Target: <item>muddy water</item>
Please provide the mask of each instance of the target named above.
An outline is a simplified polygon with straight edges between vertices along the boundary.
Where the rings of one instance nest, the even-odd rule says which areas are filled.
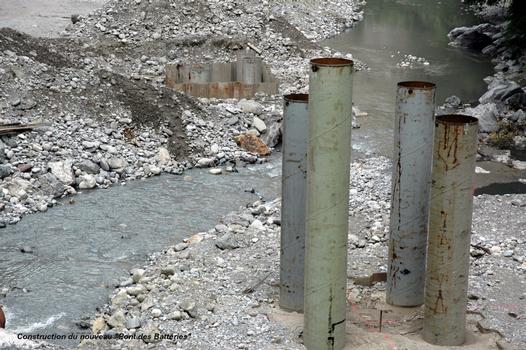
[[[368,0],[365,9],[365,18],[351,30],[324,42],[323,46],[329,46],[342,52],[350,52],[355,57],[368,64],[370,70],[357,72],[354,77],[353,102],[362,110],[370,114],[366,117],[360,118],[361,129],[353,130],[353,142],[360,146],[362,152],[370,152],[387,156],[392,156],[393,138],[395,91],[397,82],[408,80],[423,80],[437,83],[437,104],[442,104],[445,98],[451,95],[456,95],[466,102],[476,100],[486,91],[486,85],[482,79],[493,73],[491,64],[487,58],[448,46],[447,34],[452,28],[478,23],[478,19],[463,10],[459,0]],[[411,55],[425,58],[429,65],[418,63],[410,67],[399,67],[400,62],[407,61],[403,55]]]
[[[90,191],[74,197],[75,204],[70,204],[68,199],[46,213],[36,214],[25,217],[21,222],[0,231],[0,289],[6,287],[10,289],[6,298],[1,300],[7,315],[8,328],[14,332],[35,333],[60,333],[79,332],[74,323],[84,316],[93,316],[96,307],[104,305],[115,284],[123,279],[131,268],[143,265],[148,255],[195,233],[208,230],[216,225],[221,216],[257,199],[259,194],[268,199],[275,198],[279,191],[279,172],[280,158],[269,164],[259,165],[240,170],[239,174],[211,175],[204,170],[194,170],[186,173],[191,179],[180,176],[165,175],[141,181],[133,181],[124,186],[118,186],[105,190]],[[33,253],[23,253],[19,250],[24,246],[32,246]],[[251,188],[255,189],[256,194],[244,191]]]

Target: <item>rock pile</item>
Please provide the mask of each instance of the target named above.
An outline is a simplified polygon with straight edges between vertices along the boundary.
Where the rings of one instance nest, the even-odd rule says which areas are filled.
[[[484,23],[470,27],[461,27],[453,29],[448,35],[451,41],[450,45],[466,48],[492,57],[495,64],[495,74],[485,79],[488,86],[487,92],[480,97],[478,106],[474,108],[466,108],[460,111],[480,119],[480,130],[483,134],[482,138],[500,147],[526,149],[525,145],[522,139],[526,133],[526,119],[524,115],[526,108],[526,86],[524,86],[524,68],[526,64],[526,53],[523,47],[513,48],[505,44],[505,32],[509,22],[503,21],[504,15],[495,21],[495,7],[483,7],[478,10],[481,16],[496,23]]]

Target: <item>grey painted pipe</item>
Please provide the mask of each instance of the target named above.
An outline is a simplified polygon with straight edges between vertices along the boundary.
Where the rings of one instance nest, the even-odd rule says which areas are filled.
[[[292,311],[303,312],[304,302],[304,260],[305,238],[306,184],[307,162],[308,128],[308,94],[294,94],[284,96],[283,130],[282,169],[282,191],[281,224],[280,275],[280,297],[279,304],[281,308]]]
[[[399,306],[413,306],[422,305],[424,301],[424,288],[426,245],[428,220],[428,206],[431,181],[431,166],[434,123],[435,95],[435,84],[425,82],[410,81],[398,83],[395,116],[394,150],[392,178],[391,207],[386,298],[387,303]]]
[[[311,60],[309,103],[309,140],[307,162],[307,203],[305,267],[304,343],[308,350],[338,350],[343,348],[345,343],[348,217],[352,114],[352,83],[353,61],[337,58],[319,58]]]
[[[456,346],[464,343],[469,267],[470,243],[473,201],[472,188],[477,150],[478,120],[470,116],[458,115],[438,116],[436,122],[433,161],[433,168],[429,223],[429,229],[425,294],[424,325],[423,337],[427,342],[438,345]]]

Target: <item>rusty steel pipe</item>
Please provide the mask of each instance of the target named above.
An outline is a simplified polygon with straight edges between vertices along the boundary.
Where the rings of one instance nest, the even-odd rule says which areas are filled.
[[[319,58],[311,60],[311,68],[309,76],[309,137],[307,161],[307,208],[305,254],[305,268],[304,343],[307,349],[324,350],[341,350],[345,344],[347,258],[349,187],[352,116],[352,83],[353,61],[339,58]]]
[[[470,244],[473,199],[472,190],[477,149],[478,121],[475,117],[460,115],[437,116],[434,142],[432,180],[429,221],[429,229],[425,291],[424,325],[423,336],[426,341],[432,344],[448,346],[457,346],[464,343],[469,268]]]
[[[431,166],[434,123],[435,95],[435,84],[426,82],[410,81],[399,83],[397,87],[395,118],[391,203],[389,246],[388,251],[388,267],[386,297],[387,303],[398,306],[415,306],[423,304],[428,211],[429,194],[431,183]]]
[[[293,94],[284,96],[282,158],[282,191],[280,269],[280,295],[279,304],[281,308],[292,311],[303,312],[304,302],[304,266],[305,232],[306,190],[307,157],[308,137],[308,94]]]

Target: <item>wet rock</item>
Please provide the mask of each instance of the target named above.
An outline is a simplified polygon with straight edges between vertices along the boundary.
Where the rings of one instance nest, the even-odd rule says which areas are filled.
[[[75,165],[75,166],[83,172],[90,174],[98,174],[100,170],[100,169],[99,165],[92,161],[88,159],[85,159]]]
[[[82,179],[80,183],[79,184],[79,188],[82,189],[91,189],[96,187],[96,180],[94,176],[92,175],[85,175],[80,179]]]
[[[101,159],[99,162],[100,168],[104,170],[104,171],[108,171],[110,170],[110,166],[107,160],[105,159]]]
[[[215,164],[215,159],[213,158],[200,158],[197,163],[197,167],[207,167],[211,166]]]
[[[47,173],[42,175],[38,178],[38,182],[39,188],[42,193],[46,195],[50,195],[56,198],[60,197],[65,191],[65,186],[56,176],[51,173]]]
[[[516,93],[522,92],[521,86],[512,81],[506,81],[498,79],[494,79],[488,86],[488,91],[478,99],[481,104],[493,102],[502,102],[514,95]]]
[[[520,109],[526,109],[526,92],[522,91],[514,90],[517,92],[506,98],[505,102],[510,108],[515,110]]]
[[[484,48],[492,43],[492,36],[497,33],[498,29],[494,25],[487,23],[482,24],[473,26],[474,27],[461,27],[455,28],[448,33],[448,38],[451,40],[450,45],[455,46],[462,47],[477,51],[482,51],[483,47]]]
[[[117,157],[113,157],[115,158],[110,158],[108,161],[109,168],[118,173],[123,172],[127,165],[128,165],[127,161],[123,158]]]
[[[57,177],[61,182],[67,185],[73,184],[75,180],[74,174],[72,168],[73,161],[70,159],[64,161],[50,162],[49,161],[48,165],[51,170],[51,173]]]
[[[257,154],[261,156],[265,156],[270,154],[270,149],[261,139],[254,135],[248,134],[243,134],[237,136],[234,138],[237,144],[242,148],[249,152]]]
[[[282,132],[281,127],[281,123],[276,122],[271,125],[264,137],[263,140],[269,147],[275,147],[281,142]]]
[[[209,170],[209,173],[213,175],[218,175],[222,174],[222,169],[220,168],[213,168]]]
[[[496,105],[493,103],[489,103],[485,104],[481,104],[474,108],[466,108],[464,112],[466,114],[475,117],[479,120],[479,130],[482,132],[492,132],[497,130],[497,119],[498,111]]]

